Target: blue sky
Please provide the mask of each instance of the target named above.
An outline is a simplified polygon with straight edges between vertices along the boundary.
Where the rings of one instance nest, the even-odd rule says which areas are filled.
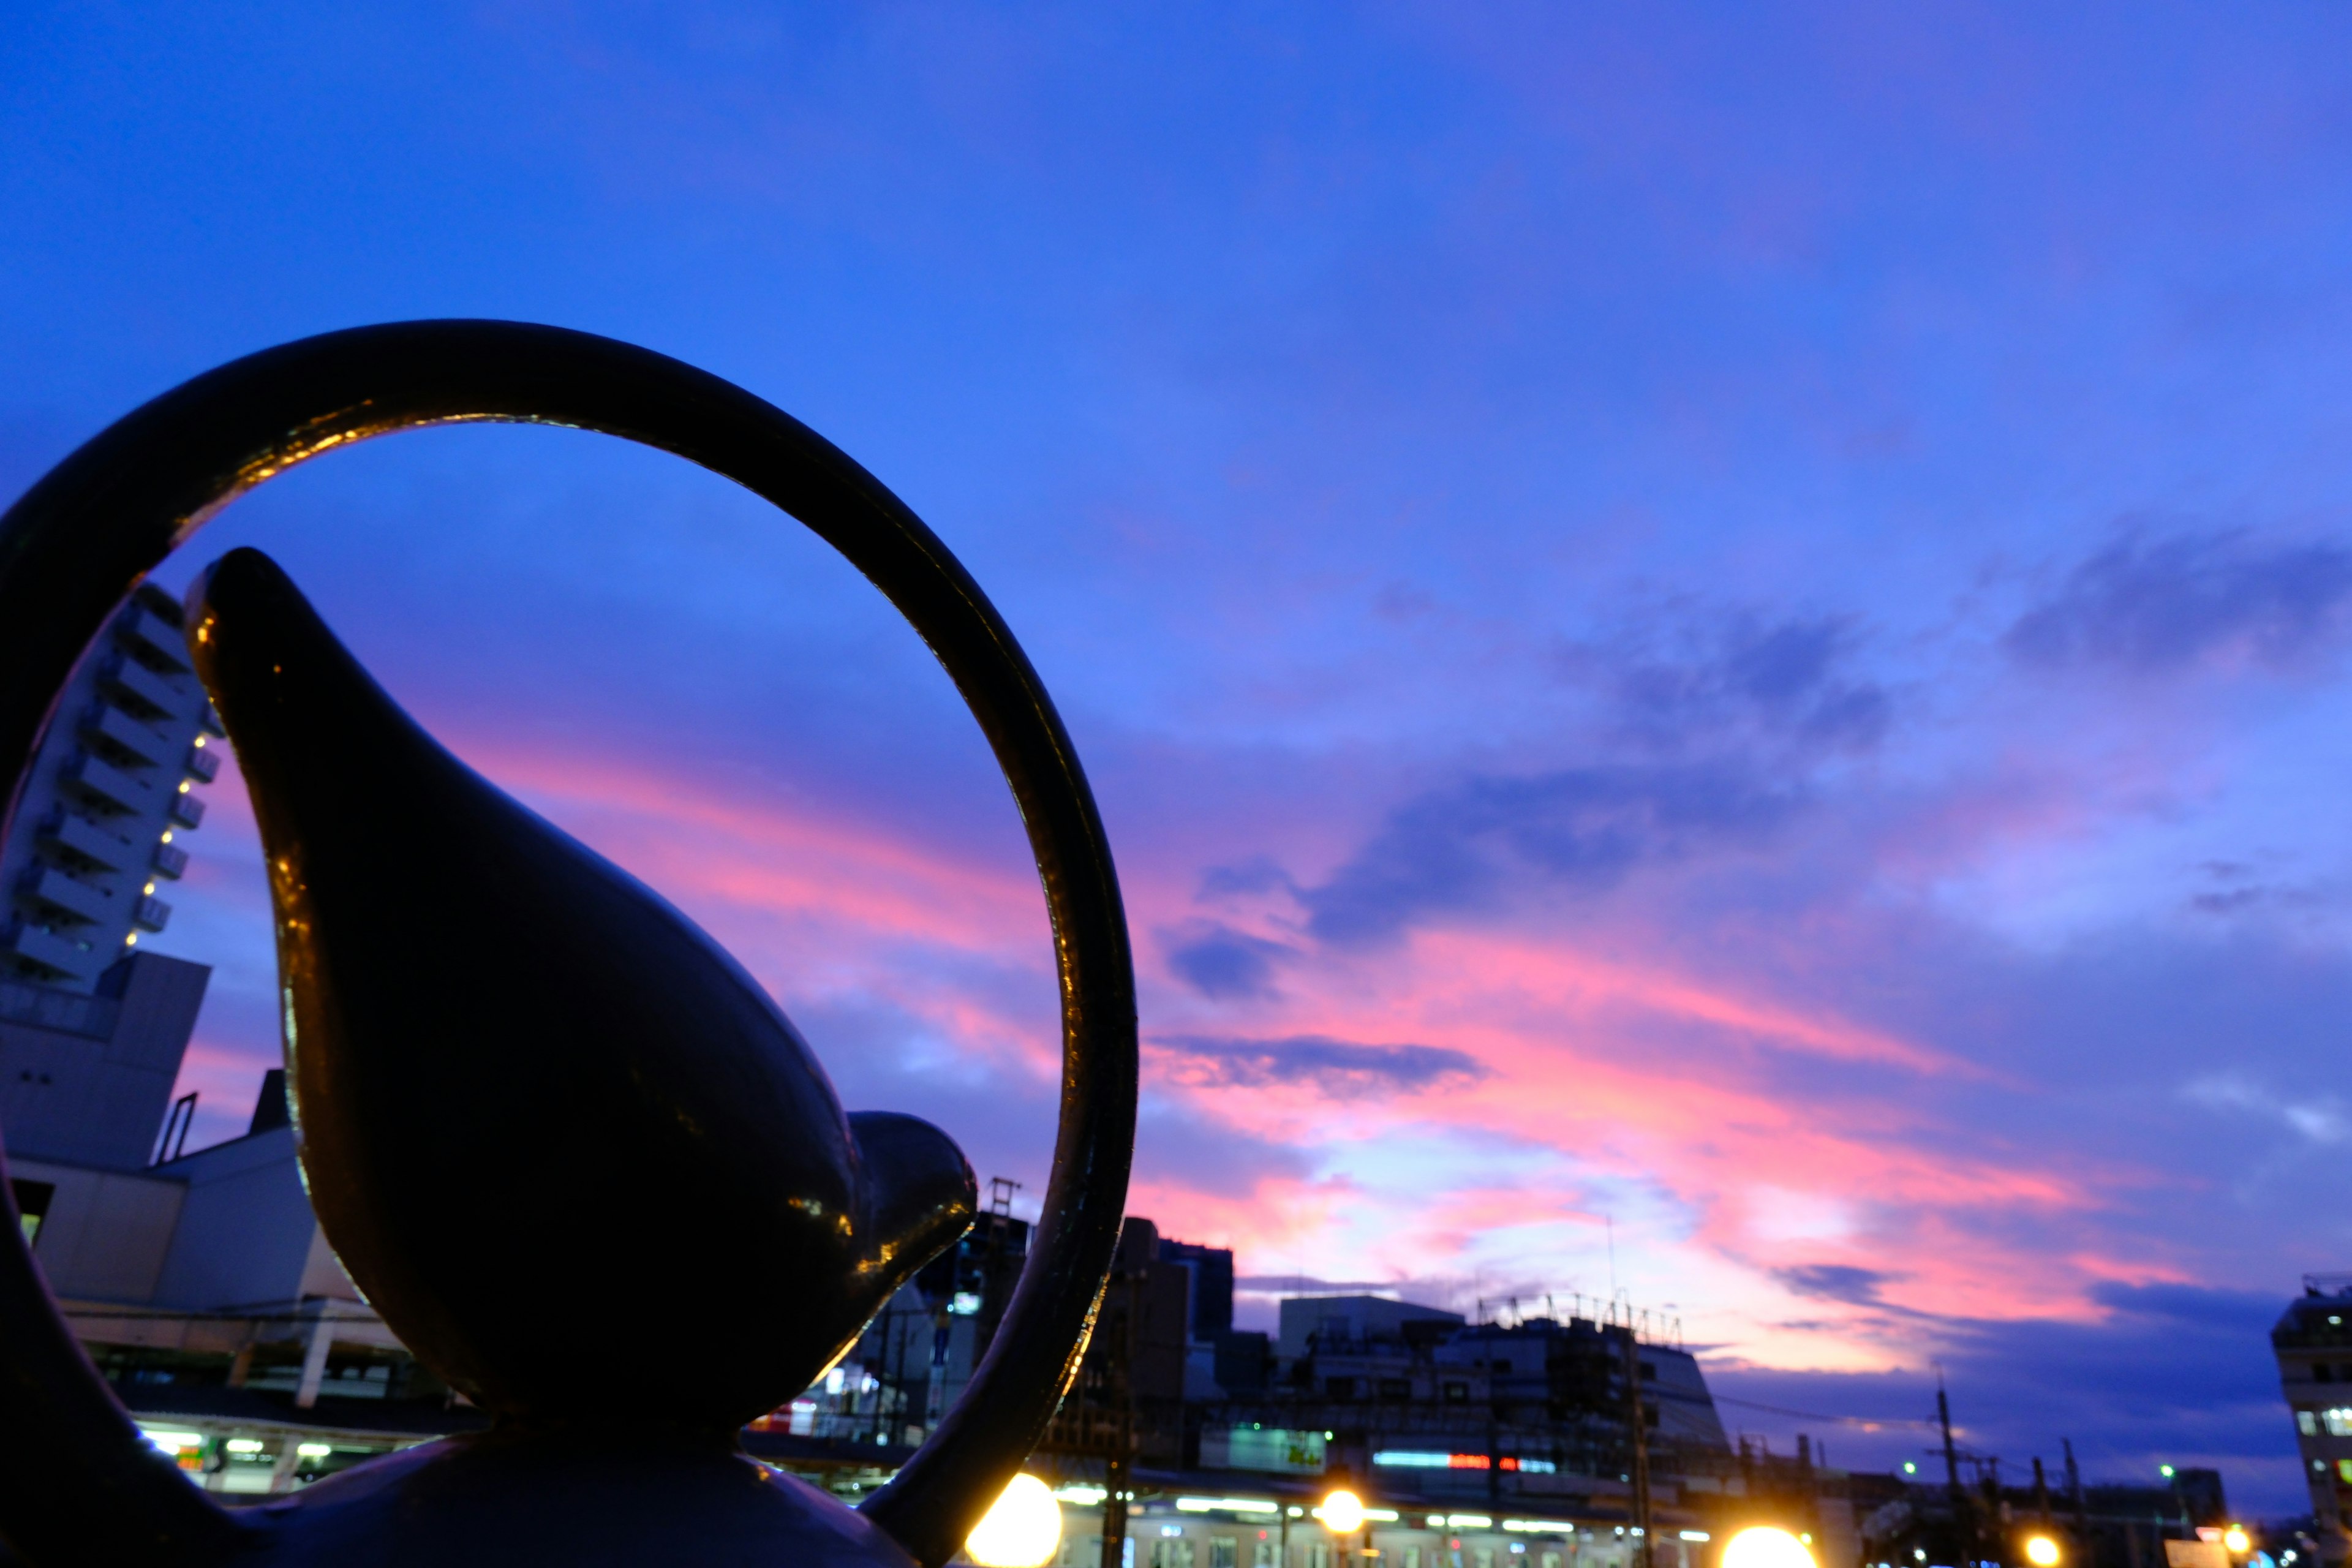
[[[1055,690],[1104,801],[1138,936],[1149,1079],[1135,1206],[1177,1235],[1236,1246],[1244,1275],[1385,1280],[1426,1300],[1610,1287],[1677,1308],[1721,1390],[1758,1403],[1868,1418],[1920,1416],[1941,1363],[1969,1440],[2018,1464],[2071,1436],[2095,1475],[2212,1461],[2251,1509],[2302,1506],[2263,1330],[2305,1271],[2346,1267],[2352,1110],[2331,1077],[2352,987],[2345,825],[2352,489],[2352,96],[2336,71],[2352,22],[2322,5],[2074,7],[2062,16],[1971,6],[1026,8],[15,6],[0,32],[0,487],[12,491],[138,401],[238,353],[365,321],[462,314],[541,320],[635,340],[734,378],[816,426],[902,494],[972,566]],[[991,1173],[1041,1182],[1053,1104],[1050,954],[1012,808],[943,678],[846,568],[708,475],[571,433],[463,428],[341,452],[241,501],[165,570],[173,584],[232,542],[269,548],[403,700],[491,776],[659,887],[734,948],[803,1024],[852,1101],[933,1116]],[[234,1131],[274,1047],[266,890],[228,778],[163,947],[217,966],[190,1075],[212,1135]],[[1893,1464],[1918,1433],[1812,1424],[1841,1462]],[[1805,1423],[1733,1406],[1777,1445]]]

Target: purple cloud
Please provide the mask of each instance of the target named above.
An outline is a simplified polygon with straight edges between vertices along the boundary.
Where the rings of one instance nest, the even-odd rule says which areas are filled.
[[[1346,947],[1386,941],[1423,919],[1489,908],[1509,879],[1524,877],[1585,893],[1607,891],[1643,865],[1674,861],[1705,849],[1754,846],[1766,840],[1802,808],[1802,795],[1784,783],[1731,763],[1614,764],[1520,777],[1476,777],[1404,803],[1326,882],[1302,891],[1310,931],[1319,940]]]
[[[1170,1068],[1180,1079],[1196,1086],[1248,1088],[1279,1084],[1309,1086],[1328,1098],[1345,1100],[1416,1092],[1472,1082],[1488,1075],[1474,1057],[1456,1049],[1412,1044],[1368,1044],[1309,1036],[1266,1039],[1171,1036],[1154,1037],[1153,1046],[1171,1056]]]
[[[2168,533],[2134,528],[2074,567],[2056,592],[2022,614],[2002,637],[2004,648],[2031,669],[2106,668],[2136,675],[2163,675],[2220,659],[2282,669],[2303,665],[2342,637],[2352,596],[2352,551],[2330,541],[2268,544],[2245,531]]]
[[[1879,681],[1853,672],[1861,641],[1852,616],[1795,617],[1773,620],[1742,611],[1682,628],[1685,647],[1667,656],[1628,646],[1579,650],[1570,659],[1571,673],[1599,678],[1610,687],[1625,735],[1653,747],[1672,750],[1720,744],[1728,730],[1806,748],[1866,752],[1883,742],[1895,717],[1892,696]]]
[[[1215,922],[1198,922],[1162,936],[1167,944],[1167,962],[1177,977],[1209,999],[1263,998],[1274,994],[1276,963],[1293,953],[1282,945]]]

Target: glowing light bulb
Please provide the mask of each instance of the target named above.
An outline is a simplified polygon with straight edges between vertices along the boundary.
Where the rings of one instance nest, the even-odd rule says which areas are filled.
[[[2024,1545],[2025,1556],[2035,1568],[2054,1568],[2062,1557],[2057,1543],[2046,1535],[2034,1535],[2027,1540]]]
[[[2250,1537],[2242,1526],[2232,1525],[2225,1532],[2222,1538],[2225,1548],[2233,1554],[2243,1554],[2248,1552],[2251,1544]]]
[[[1059,1504],[1045,1482],[1025,1473],[1014,1477],[966,1540],[966,1552],[980,1568],[1040,1568],[1054,1556],[1060,1542],[1063,1524]]]
[[[1800,1541],[1789,1531],[1771,1526],[1755,1526],[1738,1531],[1725,1547],[1721,1560],[1721,1568],[1816,1568],[1812,1555]]]
[[[1323,1503],[1315,1512],[1328,1529],[1338,1534],[1351,1534],[1362,1527],[1365,1516],[1364,1506],[1357,1495],[1346,1489],[1337,1489],[1328,1495]]]

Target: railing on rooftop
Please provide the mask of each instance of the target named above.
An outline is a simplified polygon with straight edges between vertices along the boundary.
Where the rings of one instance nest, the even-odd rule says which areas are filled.
[[[1563,1322],[1579,1319],[1628,1330],[1642,1342],[1680,1350],[1684,1348],[1683,1325],[1679,1314],[1637,1307],[1622,1297],[1603,1299],[1570,1291],[1478,1300],[1474,1325],[1514,1328],[1541,1318]]]

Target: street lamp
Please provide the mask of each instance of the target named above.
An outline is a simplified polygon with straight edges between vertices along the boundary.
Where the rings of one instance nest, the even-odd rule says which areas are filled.
[[[2028,1538],[2024,1543],[2024,1554],[2033,1568],[2055,1568],[2061,1560],[2062,1553],[2057,1542],[2046,1534],[2036,1534]]]
[[[1060,1541],[1063,1527],[1059,1504],[1043,1480],[1024,1473],[1016,1475],[966,1540],[966,1552],[980,1568],[1042,1568],[1054,1555]]]
[[[1721,1568],[1817,1568],[1811,1553],[1798,1538],[1787,1531],[1770,1526],[1754,1526],[1738,1531],[1727,1544],[1721,1556]]]
[[[2252,1544],[2248,1532],[2241,1525],[2231,1524],[2223,1534],[2222,1541],[2227,1550],[2233,1555],[2242,1556],[2248,1552]]]
[[[1366,1512],[1360,1499],[1351,1490],[1342,1488],[1332,1490],[1314,1513],[1333,1534],[1344,1536],[1352,1534],[1363,1527]]]

